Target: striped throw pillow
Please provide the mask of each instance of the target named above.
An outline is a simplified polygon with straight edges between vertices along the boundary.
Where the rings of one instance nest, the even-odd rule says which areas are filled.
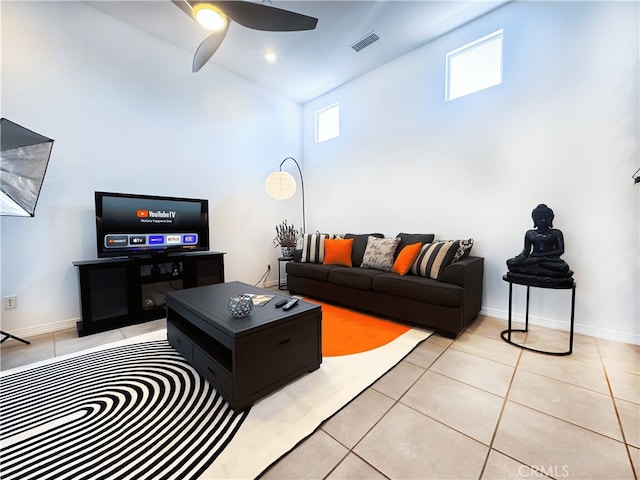
[[[324,233],[316,233],[314,234],[305,234],[303,238],[301,262],[310,263],[323,263],[325,254],[324,239],[342,238],[341,235],[337,235]]]
[[[418,255],[411,268],[411,272],[415,275],[426,277],[437,280],[440,274],[446,267],[452,263],[457,251],[459,247],[459,241],[438,241],[423,245]]]

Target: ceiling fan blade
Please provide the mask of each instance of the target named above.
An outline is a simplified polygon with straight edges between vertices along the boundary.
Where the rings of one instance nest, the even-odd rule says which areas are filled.
[[[173,4],[174,4],[190,17],[195,20],[196,20],[194,11],[193,9],[187,0],[171,0]]]
[[[204,64],[209,60],[219,47],[223,41],[229,28],[229,21],[227,21],[224,29],[220,31],[212,33],[204,39],[197,49],[193,58],[192,71],[194,73],[199,71]]]
[[[223,0],[221,1],[190,1],[192,7],[202,4],[210,4],[216,6],[229,18],[246,27],[257,30],[268,31],[291,31],[314,30],[319,19],[313,17],[261,4],[244,1],[233,1]]]

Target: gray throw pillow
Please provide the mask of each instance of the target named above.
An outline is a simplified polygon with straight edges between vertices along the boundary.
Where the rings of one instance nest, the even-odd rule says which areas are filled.
[[[361,265],[369,236],[373,236],[377,238],[384,238],[384,234],[380,233],[356,234],[348,233],[344,235],[345,239],[353,238],[354,240],[352,250],[352,263],[353,267],[357,267],[361,266]]]
[[[394,262],[396,250],[400,242],[400,238],[377,238],[373,236],[369,236],[361,265],[359,266],[362,268],[376,269],[386,271],[391,271]]]

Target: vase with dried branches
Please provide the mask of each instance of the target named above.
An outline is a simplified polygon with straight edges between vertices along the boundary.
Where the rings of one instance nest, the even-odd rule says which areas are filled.
[[[298,241],[300,234],[299,230],[295,228],[293,224],[288,224],[286,218],[283,222],[275,227],[276,231],[276,235],[273,240],[274,246],[281,246],[282,255],[287,258],[292,257]]]

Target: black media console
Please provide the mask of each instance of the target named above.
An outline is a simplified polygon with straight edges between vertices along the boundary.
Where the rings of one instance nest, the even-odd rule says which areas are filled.
[[[72,262],[78,268],[79,276],[81,311],[81,319],[77,324],[78,334],[82,336],[165,317],[165,293],[172,291],[220,283],[224,283],[224,253],[216,252],[196,252],[192,253],[164,255],[147,257],[119,258]]]

